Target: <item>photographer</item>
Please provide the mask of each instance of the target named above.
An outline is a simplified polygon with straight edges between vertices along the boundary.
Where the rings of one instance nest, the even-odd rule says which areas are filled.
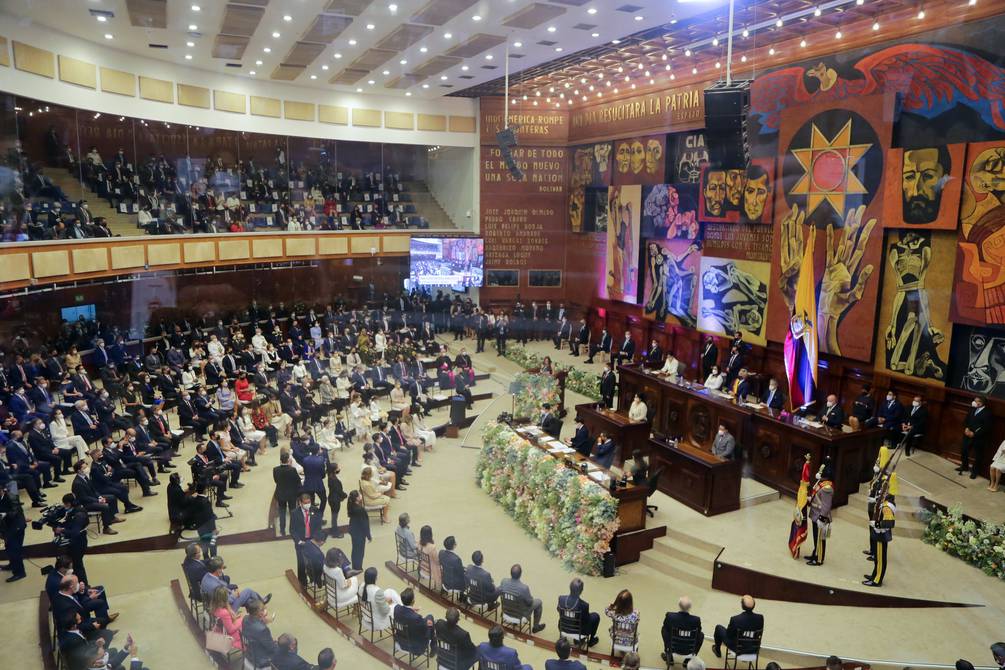
[[[66,552],[72,560],[74,573],[81,581],[88,582],[83,560],[88,545],[87,534],[87,528],[89,521],[87,511],[77,501],[74,494],[70,493],[63,496],[62,500],[64,513],[63,518],[58,521],[54,531],[60,538],[53,541],[60,546],[65,542]]]
[[[213,462],[206,453],[207,449],[206,443],[199,442],[196,446],[196,455],[189,462],[194,482],[205,487],[215,487],[217,491],[217,507],[227,507],[224,501],[231,498],[226,493],[228,478],[226,473],[222,472],[218,464]]]
[[[23,559],[23,546],[26,524],[20,501],[4,487],[0,491],[0,536],[2,536],[9,563],[7,567],[13,574],[5,580],[9,582],[14,582],[26,577]]]

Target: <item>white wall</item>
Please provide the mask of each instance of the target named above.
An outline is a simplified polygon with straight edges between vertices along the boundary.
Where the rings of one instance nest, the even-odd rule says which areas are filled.
[[[474,165],[476,161],[477,149],[450,147],[442,147],[429,153],[427,184],[433,196],[456,226],[465,229],[478,230],[477,223],[479,219],[476,204],[475,192],[478,187],[475,179],[476,173]]]

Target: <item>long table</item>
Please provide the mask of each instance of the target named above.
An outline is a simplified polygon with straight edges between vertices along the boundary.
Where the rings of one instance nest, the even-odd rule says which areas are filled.
[[[626,412],[616,411],[600,407],[595,403],[575,405],[576,416],[588,429],[594,440],[601,432],[605,433],[614,440],[618,450],[613,463],[618,466],[630,457],[635,449],[641,449],[644,454],[647,450],[647,444],[650,432],[649,422],[636,422],[629,419]]]
[[[835,506],[846,505],[849,496],[857,491],[861,482],[870,480],[872,466],[884,435],[883,429],[876,428],[847,432],[842,429],[811,426],[787,412],[737,402],[691,383],[666,379],[647,372],[636,365],[619,366],[619,403],[629,402],[634,393],[643,393],[647,403],[656,403],[656,412],[652,428],[655,434],[675,439],[679,444],[709,451],[716,435],[717,426],[720,422],[733,434],[751,476],[759,481],[791,495],[796,493],[806,453],[811,455],[812,468],[816,469],[824,458],[830,458],[834,466]]]

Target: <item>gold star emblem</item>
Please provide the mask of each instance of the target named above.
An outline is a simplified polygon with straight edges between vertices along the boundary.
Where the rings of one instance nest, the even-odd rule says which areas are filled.
[[[853,172],[854,168],[873,144],[851,144],[852,122],[850,118],[833,138],[828,140],[814,123],[812,127],[810,146],[806,148],[792,149],[791,153],[803,169],[803,173],[789,194],[807,196],[806,213],[809,217],[824,202],[829,203],[841,218],[845,213],[846,195],[859,195],[867,193],[867,189]]]

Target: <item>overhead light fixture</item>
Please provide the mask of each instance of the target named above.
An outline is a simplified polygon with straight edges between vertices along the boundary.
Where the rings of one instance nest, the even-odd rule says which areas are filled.
[[[819,18],[822,14],[822,10],[819,8],[821,7],[816,7],[814,11],[814,16]]]
[[[193,56],[190,54],[185,54],[185,59],[188,60],[192,60]]]
[[[695,75],[696,75],[698,71],[696,67],[693,67],[692,70],[692,74]]]
[[[747,61],[747,57],[748,56],[744,55],[742,56],[741,57],[741,62],[745,63]]]
[[[444,39],[452,39],[452,33],[448,32],[443,34]]]
[[[369,23],[365,26],[367,30],[371,30],[371,31],[375,29],[375,24],[371,23]]]
[[[249,75],[253,76],[256,75],[256,71],[252,70],[250,72],[249,70]]]
[[[805,48],[807,45],[807,43],[805,39],[801,39],[799,45],[801,48]]]
[[[472,16],[472,20],[477,22],[482,20],[482,18],[481,16],[476,14],[477,15]]]
[[[559,53],[563,51],[563,48],[561,47],[555,47],[555,52],[559,52]]]
[[[329,70],[329,66],[326,64],[324,64],[321,66],[322,70],[326,71]]]
[[[353,39],[351,39],[347,41],[350,46],[354,46],[357,44],[357,40]]]
[[[835,34],[835,39],[842,39],[843,35],[842,31],[841,30],[837,30]]]
[[[720,69],[721,67],[721,62],[716,61],[715,66],[716,69]]]
[[[263,63],[263,61],[261,60],[256,60],[255,64],[258,66],[261,66]]]
[[[520,48],[523,46],[522,42],[518,41],[517,41],[512,45],[516,48]]]
[[[716,36],[714,39],[713,37],[712,44],[714,46],[718,46],[719,44],[719,40]]]
[[[769,55],[775,55],[775,50],[772,46],[770,49],[769,47]],[[876,25],[878,25],[877,23]]]
[[[191,7],[192,11],[197,12],[201,11],[201,7],[199,5],[193,4]]]
[[[400,65],[405,65],[407,64],[407,60],[405,59],[401,59],[399,62]]]
[[[278,38],[280,37],[280,33],[278,32],[273,32],[272,35],[273,38]]]
[[[612,42],[611,43],[616,45],[621,43],[619,42],[622,42],[618,39],[614,39],[610,41]]]
[[[446,81],[448,78],[448,76],[446,75],[441,75],[440,78],[441,81]]]
[[[388,10],[393,13],[398,11],[398,5],[393,3],[388,5]]]
[[[596,8],[590,7],[592,8],[587,9],[587,13],[591,15],[595,15],[596,14],[598,10]]]
[[[267,53],[271,53],[271,48],[269,47],[264,47],[263,50],[263,52]]]
[[[293,17],[292,16],[287,14],[283,16],[283,20],[287,22],[288,22],[292,21]]]
[[[427,89],[429,88],[429,84],[425,83],[421,85],[423,89]]]
[[[464,65],[461,67],[462,71],[467,71],[469,70],[469,66],[468,65]]]
[[[195,46],[195,43],[191,41],[186,42],[186,44],[187,47],[191,48]]]
[[[645,18],[644,17],[640,15],[633,16],[635,21],[641,21]]]
[[[878,31],[880,29],[880,25],[878,21],[875,21],[872,26],[872,30],[874,31]]]
[[[315,74],[311,74],[310,77],[311,80],[315,80],[317,79],[317,75]]]
[[[865,0],[856,0],[856,4],[860,6],[863,5]]]
[[[744,29],[741,34],[743,35],[741,36],[745,38],[749,37],[749,31],[748,29]]]
[[[783,27],[784,24],[782,19],[780,18],[775,22],[776,27],[780,28]]]
[[[107,33],[103,35],[106,40],[111,40],[113,39],[113,35],[110,33]]]
[[[920,9],[916,17],[920,20],[924,19],[926,15],[924,9]]]
[[[420,48],[420,52],[422,53],[426,53],[428,52],[428,48],[423,46],[423,47]]]
[[[598,38],[600,35],[600,34],[595,32],[590,35],[594,38]]]
[[[556,26],[550,26],[547,28],[547,32],[551,33],[555,33],[557,30]]]
[[[664,68],[666,71],[670,71],[671,70],[671,66],[670,64],[666,64]],[[608,83],[609,85],[609,82]]]
[[[375,80],[371,80],[373,79],[367,81],[368,85],[375,85]]]
[[[364,89],[357,87],[356,90],[357,93],[362,93]]]
[[[685,56],[689,57],[692,55],[692,51],[690,49],[686,49],[685,52]]]
[[[96,18],[98,22],[105,22],[107,21],[107,17],[99,14],[100,15],[96,15]]]
[[[342,54],[337,52],[333,54],[333,58],[336,59],[340,59],[342,58]]]
[[[486,60],[493,60],[493,55],[491,54],[487,54],[485,57]]]
[[[406,97],[409,97],[413,94],[409,91],[405,93]]]
[[[189,24],[188,29],[190,31],[196,31],[198,30],[198,26],[195,24]]]

